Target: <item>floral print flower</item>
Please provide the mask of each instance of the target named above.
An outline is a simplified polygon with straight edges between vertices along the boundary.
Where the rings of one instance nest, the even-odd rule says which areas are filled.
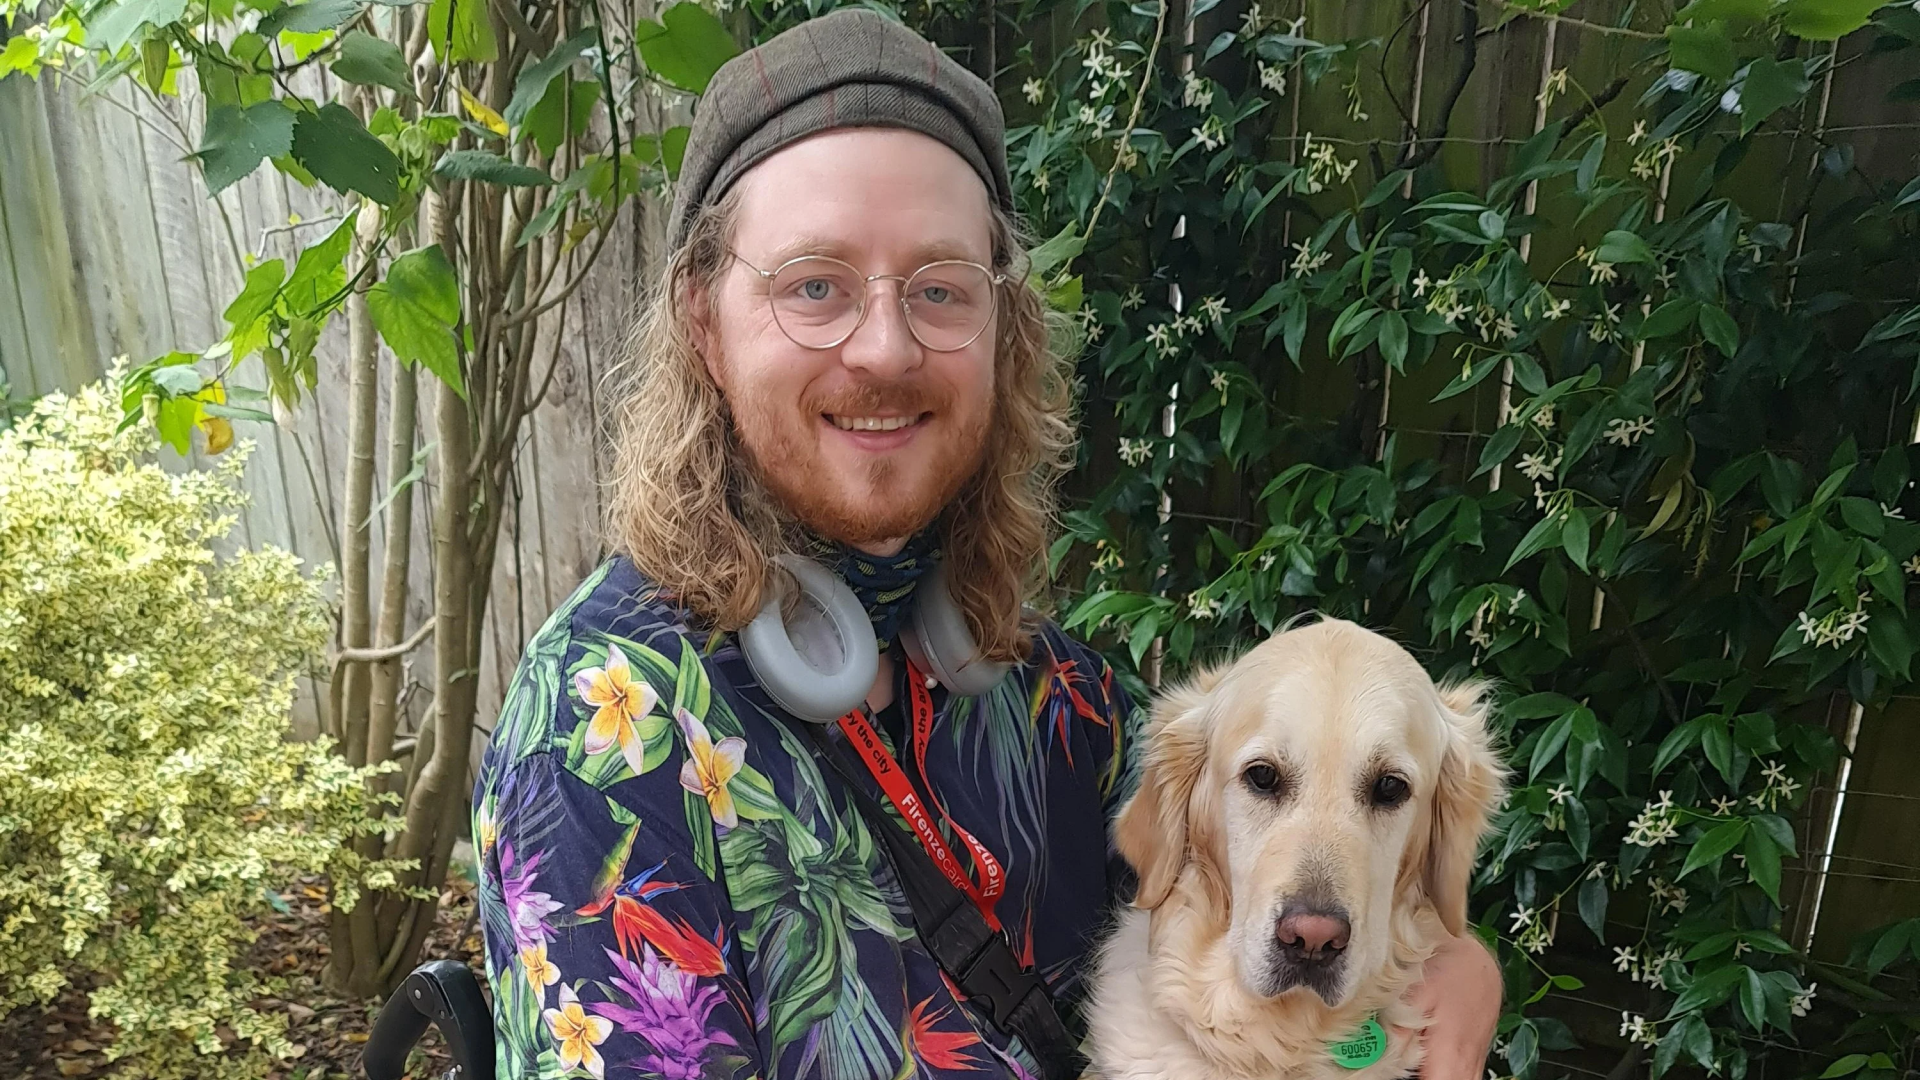
[[[715,1045],[733,1045],[733,1039],[724,1029],[709,1026],[710,1015],[724,997],[719,985],[701,985],[700,980],[664,959],[649,946],[642,946],[638,965],[614,950],[604,950],[615,971],[611,985],[632,1004],[613,1002],[593,1004],[594,1012],[626,1031],[644,1037],[653,1049],[635,1062],[641,1072],[673,1080],[695,1080],[704,1075],[706,1054]]]
[[[523,861],[517,861],[511,841],[503,841],[500,845],[501,888],[504,902],[513,927],[516,945],[523,951],[551,941],[555,934],[554,928],[545,918],[564,907],[545,892],[532,888],[538,877],[537,869],[547,852],[537,852]]]
[[[584,750],[592,756],[617,746],[636,775],[643,773],[644,747],[636,728],[636,722],[648,715],[659,702],[659,695],[645,680],[633,678],[627,658],[618,646],[609,644],[605,668],[586,668],[575,675],[575,687],[582,701],[597,708],[584,738]]]
[[[545,988],[559,982],[561,975],[559,968],[549,960],[546,942],[521,950],[521,962],[534,992],[544,998]]]
[[[742,768],[746,747],[745,740],[737,736],[725,738],[716,745],[703,722],[684,708],[676,708],[675,717],[685,738],[688,754],[680,775],[681,784],[686,790],[707,798],[714,823],[729,829],[737,827],[739,818],[729,784]]]
[[[607,1039],[613,1030],[613,1023],[604,1017],[585,1013],[573,990],[564,986],[560,990],[560,1007],[544,1010],[543,1018],[559,1047],[560,1067],[567,1072],[581,1066],[596,1079],[605,1076],[605,1062],[596,1047]]]

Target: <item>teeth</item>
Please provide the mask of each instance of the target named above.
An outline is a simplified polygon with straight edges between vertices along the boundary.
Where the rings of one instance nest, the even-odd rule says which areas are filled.
[[[835,415],[829,417],[836,426],[845,431],[893,431],[913,424],[917,418],[913,417],[851,417]]]

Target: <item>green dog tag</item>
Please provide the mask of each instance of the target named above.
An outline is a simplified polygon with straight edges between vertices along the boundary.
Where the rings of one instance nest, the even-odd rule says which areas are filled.
[[[1382,1059],[1387,1049],[1387,1036],[1375,1017],[1368,1017],[1347,1039],[1326,1044],[1328,1051],[1336,1064],[1347,1069],[1356,1070],[1372,1065]]]

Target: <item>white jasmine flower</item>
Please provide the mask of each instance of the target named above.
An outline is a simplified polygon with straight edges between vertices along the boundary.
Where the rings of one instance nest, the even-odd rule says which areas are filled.
[[[1026,100],[1031,104],[1039,104],[1044,96],[1045,87],[1041,80],[1034,78],[1030,78],[1023,83],[1022,92]]]

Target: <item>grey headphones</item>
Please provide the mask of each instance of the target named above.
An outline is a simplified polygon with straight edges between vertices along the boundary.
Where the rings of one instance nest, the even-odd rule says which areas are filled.
[[[863,704],[877,675],[879,652],[868,614],[850,588],[821,564],[796,554],[781,554],[773,560],[783,570],[757,616],[739,634],[742,650],[757,681],[781,708],[795,716],[818,723],[832,722]],[[981,658],[977,644],[947,587],[944,566],[938,566],[917,585],[909,615],[902,628],[902,644],[916,667],[959,696],[977,696],[999,684],[1011,665]],[[791,618],[782,614],[793,585],[799,592]]]

